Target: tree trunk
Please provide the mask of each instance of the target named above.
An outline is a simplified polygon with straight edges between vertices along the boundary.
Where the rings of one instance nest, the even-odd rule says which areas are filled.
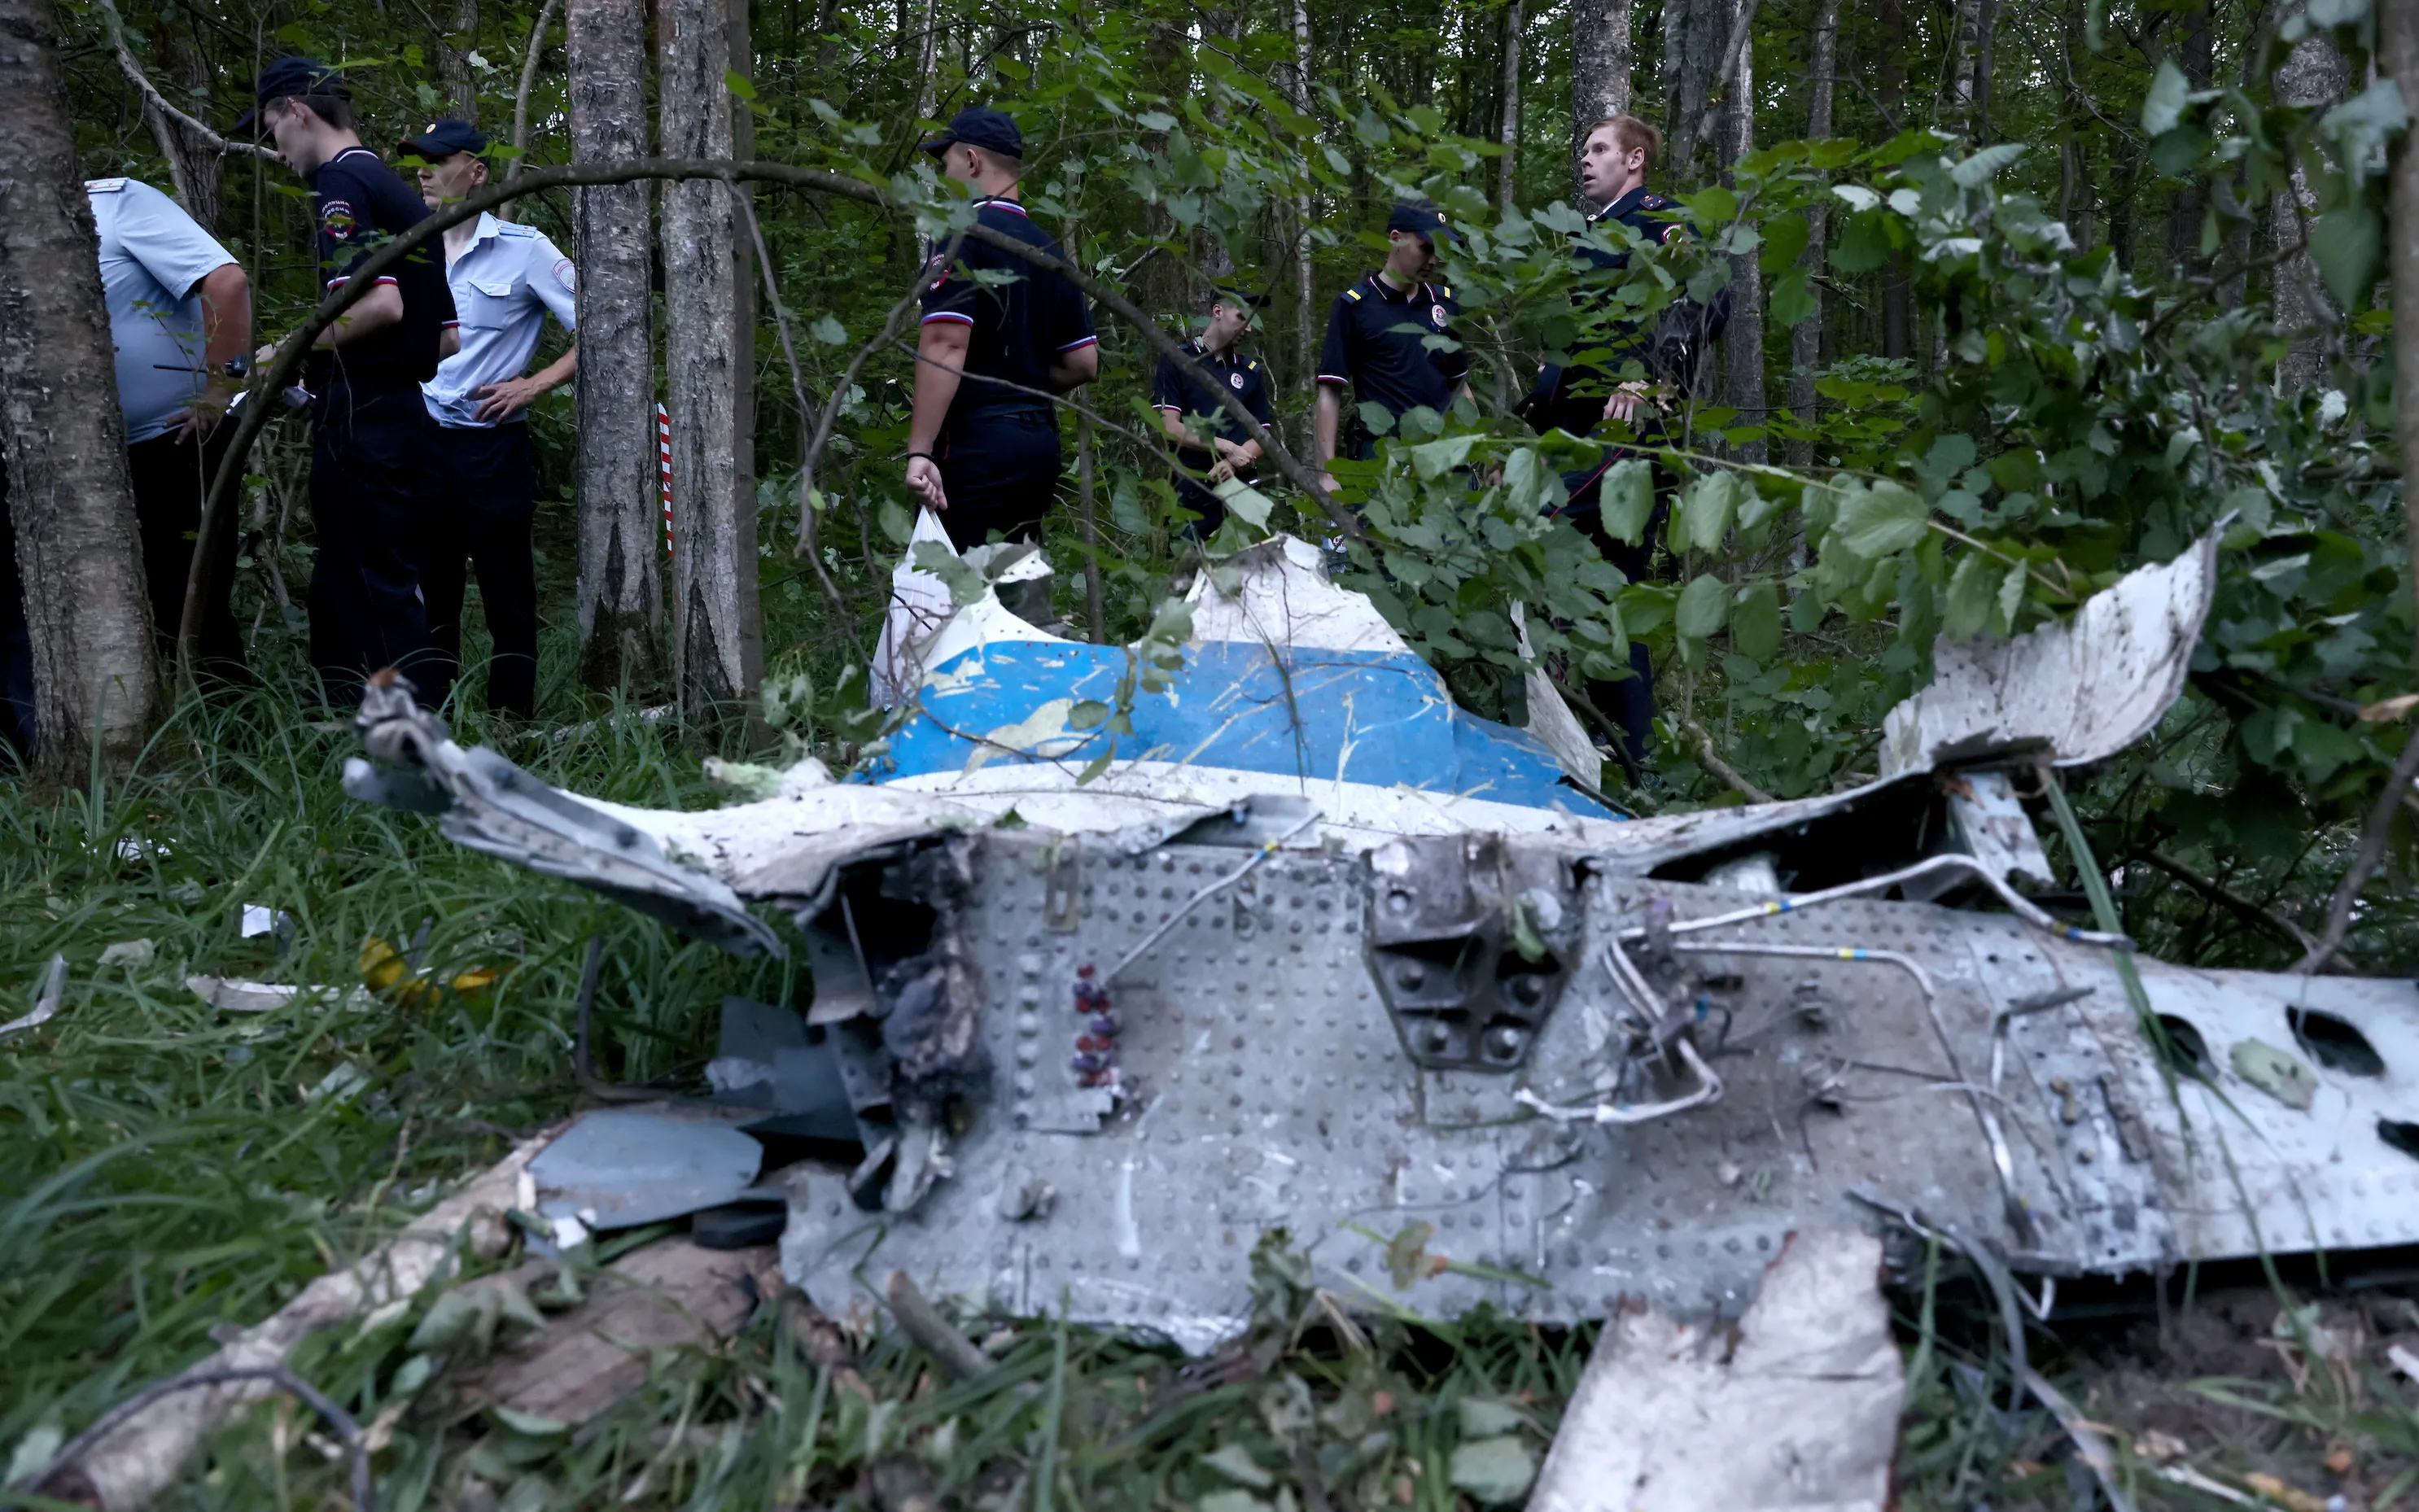
[[[2389,166],[2390,208],[2387,256],[2392,303],[2396,312],[2419,311],[2419,152],[2408,130],[2394,139]],[[2419,9],[2407,3],[2387,3],[2378,10],[2379,67],[2396,81],[2405,101],[2419,101]],[[2396,320],[2392,344],[2396,375],[2396,393],[2397,436],[2404,457],[2419,456],[2419,318]],[[2412,583],[2419,583],[2419,490],[2402,489]]]
[[[589,686],[651,700],[664,686],[661,533],[652,390],[650,185],[636,183],[575,191],[578,324],[582,374],[578,381],[578,611],[581,676]],[[643,0],[570,0],[566,14],[572,156],[575,162],[609,162],[640,158],[647,152]]]
[[[1296,384],[1306,384],[1312,376],[1315,345],[1319,338],[1320,313],[1316,302],[1313,247],[1310,228],[1316,217],[1316,202],[1307,193],[1296,201],[1292,257],[1298,306],[1296,363],[1293,378]],[[1313,38],[1307,0],[1292,0],[1291,18],[1294,45],[1294,67],[1289,90],[1297,111],[1309,112],[1314,64]]]
[[[1739,424],[1761,426],[1770,419],[1764,367],[1764,301],[1759,255],[1752,251],[1731,257],[1733,309],[1724,340],[1724,401],[1739,411]],[[1726,171],[1754,147],[1754,48],[1751,35],[1743,40],[1733,65],[1721,108],[1719,153]],[[1759,464],[1766,460],[1767,447],[1761,439],[1740,445],[1733,454],[1743,460]],[[1742,10],[1754,0],[1736,0]],[[1720,28],[1727,43],[1730,27]]]
[[[1499,139],[1504,153],[1499,164],[1499,199],[1503,214],[1510,216],[1518,208],[1516,199],[1522,55],[1522,35],[1525,18],[1525,0],[1512,0],[1506,11],[1502,80],[1502,111]]]
[[[1996,0],[1957,0],[1953,13],[1954,26],[1949,119],[1946,124],[1967,134],[1977,145],[1988,139],[1989,96],[1995,26]]]
[[[2197,178],[2187,178],[2175,193],[2169,208],[2169,260],[2176,270],[2198,269],[2207,262],[2199,246],[2208,205]],[[2181,18],[2184,33],[2175,59],[2195,92],[2210,87],[2214,77],[2214,29],[2209,0],[2200,0]]]
[[[760,588],[758,477],[755,462],[758,413],[754,386],[757,277],[751,236],[735,233],[732,239],[733,303],[731,323],[733,362],[733,546],[740,639],[740,696],[747,702],[753,747],[770,743],[772,732],[761,723],[758,699],[763,676],[763,637]],[[731,70],[753,82],[755,75],[750,0],[727,0]],[[741,160],[756,158],[752,109],[734,100],[728,106],[732,113],[732,153]],[[729,193],[748,195],[753,209],[754,185],[734,183]]]
[[[446,98],[450,115],[475,124],[478,118],[478,86],[467,57],[474,48],[479,16],[478,0],[453,0],[453,4],[433,13],[437,18],[434,39],[434,62],[441,94]]]
[[[0,133],[0,436],[31,640],[39,726],[36,765],[53,779],[75,779],[96,751],[114,767],[131,762],[156,721],[160,707],[160,675],[128,472],[122,415],[115,401],[115,358],[100,278],[98,243],[75,143],[52,0],[0,0],[0,86],[11,102],[13,126]]]
[[[673,508],[670,590],[672,666],[684,717],[711,722],[748,691],[744,667],[736,484],[736,389],[741,378],[734,340],[736,215],[731,185],[695,179],[665,186],[661,229],[665,274],[666,366],[672,430]],[[732,98],[725,81],[732,54],[727,0],[659,0],[657,75],[663,156],[722,160],[732,152]]]
[[[1572,7],[1573,29],[1572,162],[1574,195],[1578,193],[1576,163],[1590,128],[1597,121],[1629,112],[1633,51],[1631,33],[1632,0],[1576,0]]]
[[[1904,105],[1908,37],[1903,0],[1880,0],[1876,8],[1876,45],[1879,53],[1875,99],[1887,117],[1886,128],[1894,133],[1905,127]],[[1908,278],[1895,255],[1881,271],[1884,356],[1904,359],[1914,354],[1911,292]]]
[[[1820,197],[1806,211],[1810,235],[1798,265],[1809,271],[1814,314],[1792,330],[1789,405],[1797,422],[1810,424],[1815,417],[1818,398],[1813,383],[1821,365],[1821,339],[1824,322],[1823,278],[1826,257],[1827,197]],[[1811,36],[1808,139],[1819,140],[1831,134],[1840,0],[1821,0]],[[1788,465],[1800,470],[1813,466],[1813,448],[1810,440],[1792,440],[1787,446]]]
[[[2277,367],[2278,392],[2288,395],[2317,384],[2323,373],[2330,339],[2316,329],[2334,324],[2339,317],[2322,288],[2305,250],[2285,256],[2273,268],[2275,317],[2281,330],[2301,333]],[[2322,35],[2312,35],[2294,47],[2274,79],[2274,97],[2280,104],[2306,108],[2336,98],[2348,88],[2345,61]],[[2302,243],[2317,200],[2299,163],[2292,172],[2292,189],[2273,196],[2273,246],[2280,251]]]
[[[1706,144],[1701,135],[1707,110],[1721,84],[1717,75],[1732,16],[1731,0],[1668,0],[1663,12],[1664,73],[1671,116],[1666,130],[1671,182],[1684,190],[1702,182]]]

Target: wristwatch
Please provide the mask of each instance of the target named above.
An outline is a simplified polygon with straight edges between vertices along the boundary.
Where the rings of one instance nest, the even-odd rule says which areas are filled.
[[[239,354],[223,361],[218,370],[227,378],[240,381],[247,378],[252,369],[252,364],[249,357]]]

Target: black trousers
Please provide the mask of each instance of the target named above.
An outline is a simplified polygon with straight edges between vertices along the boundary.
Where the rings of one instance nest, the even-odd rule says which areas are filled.
[[[171,435],[129,446],[129,471],[155,633],[163,659],[174,656],[202,502],[234,432],[223,423],[200,445]],[[39,736],[30,634],[19,569],[5,464],[0,464],[0,748],[12,748],[28,761]],[[230,603],[239,530],[234,519],[223,519],[204,579],[196,668],[205,687],[252,681]]]
[[[128,446],[129,468],[150,604],[163,660],[174,656],[203,502],[234,433],[233,424],[223,423],[199,445],[171,434]],[[249,685],[252,678],[230,602],[241,530],[233,499],[216,529],[203,580],[195,668],[204,684]]]
[[[487,706],[528,719],[534,715],[537,637],[536,594],[531,541],[535,476],[533,452],[525,422],[483,428],[434,426],[418,520],[422,542],[419,573],[433,654],[423,695],[435,706],[458,676],[468,566],[475,568],[485,618],[495,648],[487,678]]]
[[[1048,409],[980,409],[959,415],[940,440],[936,458],[949,507],[939,516],[954,546],[961,551],[985,542],[994,531],[1005,539],[1035,539],[1053,501],[1063,466],[1055,418]]]
[[[327,701],[342,713],[357,705],[366,674],[386,668],[399,668],[418,685],[433,673],[427,622],[418,584],[413,513],[434,427],[416,387],[358,389],[338,380],[315,401],[314,455],[309,493],[318,550],[308,592],[311,653]]]
[[[1605,460],[1593,471],[1565,475],[1564,483],[1573,492],[1563,513],[1597,544],[1601,554],[1631,581],[1644,581],[1650,577],[1659,537],[1669,511],[1669,481],[1660,467],[1656,471],[1656,504],[1639,543],[1633,546],[1611,535],[1603,525],[1600,492],[1604,476],[1618,456],[1610,447]],[[1633,639],[1628,646],[1632,675],[1617,680],[1589,679],[1585,688],[1589,700],[1622,730],[1624,748],[1633,764],[1641,762],[1653,741],[1655,705],[1652,660],[1644,644]]]

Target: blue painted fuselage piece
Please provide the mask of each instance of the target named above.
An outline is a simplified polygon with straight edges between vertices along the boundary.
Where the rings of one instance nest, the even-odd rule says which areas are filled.
[[[1033,717],[1057,700],[1111,704],[1129,663],[1123,648],[1071,642],[1003,641],[970,649],[925,673],[918,712],[895,734],[874,780],[963,771],[979,752],[985,764],[1045,761],[1077,771],[1115,747],[1116,761],[1144,760],[1269,774],[1297,782],[1348,781],[1564,811],[1592,818],[1620,818],[1570,786],[1548,748],[1528,733],[1456,709],[1438,671],[1410,653],[1317,649],[1224,640],[1191,646],[1167,692],[1137,694],[1132,713],[1132,733],[1033,729]]]

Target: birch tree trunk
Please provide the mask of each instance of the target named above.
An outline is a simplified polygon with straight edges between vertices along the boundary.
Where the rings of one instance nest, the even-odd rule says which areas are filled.
[[[1733,311],[1724,342],[1724,402],[1738,410],[1741,424],[1761,425],[1769,419],[1769,401],[1765,387],[1763,294],[1759,255],[1752,252],[1732,255]],[[1754,148],[1754,46],[1751,33],[1740,45],[1722,101],[1718,148],[1725,171]],[[1735,448],[1733,454],[1745,462],[1763,463],[1768,451],[1764,442],[1759,439]],[[1754,0],[1736,0],[1743,9]],[[1727,42],[1730,27],[1720,28]]]
[[[11,102],[12,125],[0,134],[0,437],[32,648],[39,731],[35,765],[52,779],[72,780],[96,753],[115,767],[131,762],[159,716],[159,669],[128,472],[123,421],[115,394],[115,358],[99,272],[99,249],[71,123],[52,0],[0,0],[0,89]]]
[[[2335,98],[2347,89],[2346,63],[2323,36],[2314,34],[2296,44],[2274,78],[2274,96],[2279,103],[2298,107],[2312,106]],[[2287,332],[2308,332],[2337,318],[2304,250],[2284,257],[2274,268],[2274,308],[2278,326]],[[2303,242],[2307,220],[2317,203],[2303,169],[2296,164],[2290,191],[2274,194],[2272,207],[2273,246],[2280,251]],[[2277,368],[2278,392],[2288,395],[2317,384],[2323,371],[2328,342],[2324,334],[2311,333],[2296,339]]]
[[[2399,312],[2419,311],[2419,149],[2414,149],[2411,131],[2406,131],[2394,139],[2389,162],[2389,219],[2387,260],[2393,307]],[[2419,8],[2406,3],[2388,3],[2378,10],[2379,67],[2396,80],[2405,101],[2419,101]],[[2419,319],[2404,318],[2395,321],[2393,339],[2397,437],[2404,457],[2419,456]],[[2402,488],[2407,548],[2412,565],[2412,582],[2419,582],[2419,491]]]
[[[1887,117],[1886,129],[1894,134],[1906,126],[1904,104],[1908,36],[1903,0],[1880,0],[1876,8],[1877,102]],[[1884,356],[1903,359],[1914,355],[1911,287],[1904,270],[1895,255],[1881,270]]]
[[[1573,7],[1573,75],[1571,158],[1574,194],[1578,195],[1577,162],[1590,128],[1599,120],[1629,112],[1633,58],[1630,0],[1575,0]]]
[[[745,670],[736,463],[738,362],[734,335],[736,217],[732,187],[710,179],[668,184],[663,192],[661,230],[665,274],[666,366],[672,433],[673,509],[670,591],[672,671],[683,717],[702,721],[717,719],[749,690]],[[659,0],[657,76],[663,156],[724,160],[733,152],[732,112],[726,76],[732,53],[727,0]]]
[[[578,614],[581,678],[592,687],[625,690],[633,699],[653,699],[664,686],[661,532],[652,391],[650,186],[642,183],[575,190],[578,323],[582,372],[577,387],[578,420]],[[569,0],[566,15],[572,157],[577,163],[639,159],[647,153],[643,0]]]
[[[1821,364],[1821,340],[1824,319],[1823,275],[1826,260],[1828,204],[1821,198],[1806,211],[1810,234],[1798,265],[1809,271],[1813,315],[1792,329],[1789,406],[1798,422],[1810,424],[1815,417],[1818,398],[1813,383]],[[1832,131],[1833,94],[1841,0],[1821,0],[1810,39],[1810,98],[1807,135],[1811,141],[1827,137]],[[1794,439],[1787,445],[1788,465],[1802,469],[1813,465],[1812,441]]]
[[[1502,107],[1499,138],[1504,153],[1499,163],[1499,200],[1503,213],[1508,216],[1516,210],[1516,199],[1523,29],[1525,18],[1525,0],[1511,0],[1505,15],[1505,35],[1502,80]]]
[[[754,389],[757,272],[751,238],[735,230],[732,238],[733,301],[731,321],[733,365],[733,548],[740,638],[739,691],[753,718],[763,680],[763,659],[755,455],[757,408]],[[731,70],[752,81],[755,77],[750,0],[727,0]],[[732,115],[732,153],[738,159],[752,160],[756,155],[752,111],[734,100],[728,102]],[[732,185],[730,193],[755,195],[753,184]],[[759,732],[766,742],[772,737],[769,728]]]

